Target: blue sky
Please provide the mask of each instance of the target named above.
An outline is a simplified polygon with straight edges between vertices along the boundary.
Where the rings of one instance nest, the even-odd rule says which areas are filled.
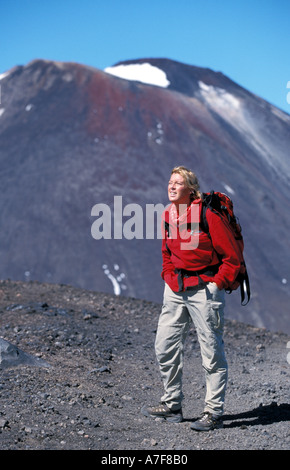
[[[24,65],[36,58],[63,61],[72,61],[103,69],[122,60],[150,57],[164,57],[193,65],[210,68],[216,71],[220,71],[242,86],[290,114],[290,105],[287,101],[287,95],[290,91],[290,0],[146,0],[0,0],[0,74],[17,65]]]

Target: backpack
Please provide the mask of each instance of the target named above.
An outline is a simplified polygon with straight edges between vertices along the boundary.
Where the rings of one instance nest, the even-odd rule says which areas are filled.
[[[201,218],[201,229],[210,236],[208,222],[207,224],[206,213],[207,209],[211,210],[218,214],[227,222],[229,227],[233,233],[236,241],[237,249],[240,258],[241,268],[235,280],[227,290],[228,294],[240,287],[241,295],[241,304],[246,305],[250,299],[250,284],[245,261],[243,253],[244,249],[244,244],[241,226],[237,218],[234,213],[232,200],[225,193],[211,191],[210,193],[202,193],[203,204]],[[245,302],[246,295],[248,300]]]

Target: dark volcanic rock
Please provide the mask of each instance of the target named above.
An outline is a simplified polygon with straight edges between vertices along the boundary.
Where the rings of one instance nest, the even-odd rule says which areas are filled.
[[[0,337],[0,369],[3,369],[11,367],[15,367],[23,365],[35,366],[44,367],[49,367],[49,364],[36,357],[21,350],[19,348],[7,341]]]
[[[221,73],[163,59],[145,59],[137,63],[148,62],[164,71],[170,83],[168,89],[122,79],[96,69],[76,64],[36,60],[25,66],[16,67],[1,77],[0,154],[1,169],[0,180],[1,194],[0,275],[2,279],[37,280],[45,282],[66,283],[93,290],[111,292],[116,288],[121,294],[160,302],[162,295],[160,239],[114,239],[114,196],[122,196],[123,208],[129,203],[138,203],[145,210],[147,204],[167,204],[166,188],[169,174],[173,166],[183,164],[192,168],[199,176],[203,192],[213,189],[228,192],[233,199],[236,211],[243,228],[246,249],[245,253],[252,286],[252,303],[244,309],[239,306],[239,293],[228,297],[228,311],[231,318],[276,330],[289,331],[288,311],[290,274],[288,261],[290,220],[288,151],[290,142],[290,116],[245,90]],[[90,214],[95,204],[107,204],[111,209],[112,239],[93,240],[91,229],[96,217]],[[129,219],[124,213],[123,223]],[[146,234],[144,221],[143,238]]]
[[[288,341],[287,335],[269,331],[230,320],[225,323],[225,345],[229,369],[229,377],[223,428],[207,433],[196,433],[190,429],[191,422],[200,415],[204,404],[205,381],[196,334],[191,330],[185,344],[183,385],[184,395],[184,423],[170,424],[145,418],[140,411],[143,405],[159,402],[162,387],[154,353],[154,341],[160,305],[146,301],[87,291],[63,285],[52,285],[33,282],[26,283],[5,281],[0,283],[0,336],[28,353],[50,364],[50,367],[37,367],[21,364],[1,370],[0,450],[75,450],[80,449],[107,450],[152,450],[156,452],[208,449],[225,450],[284,450],[289,449],[289,423],[290,415]],[[93,455],[96,463],[100,455]],[[15,310],[15,304],[22,307]]]

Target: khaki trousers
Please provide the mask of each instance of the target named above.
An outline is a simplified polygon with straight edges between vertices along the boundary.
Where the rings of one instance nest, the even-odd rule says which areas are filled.
[[[182,293],[174,293],[166,283],[165,285],[163,306],[159,319],[155,344],[156,355],[159,365],[165,392],[161,399],[173,410],[179,409],[183,398],[182,389],[182,378],[184,342],[192,321],[196,330],[201,352],[202,364],[205,371],[206,382],[205,411],[209,411],[216,416],[221,416],[223,412],[227,375],[227,364],[224,352],[223,339],[224,313],[224,291],[220,291],[215,284],[211,283],[202,288],[195,288]]]

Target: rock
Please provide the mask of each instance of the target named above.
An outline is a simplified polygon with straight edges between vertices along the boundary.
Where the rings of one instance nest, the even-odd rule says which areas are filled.
[[[151,439],[146,438],[144,439],[143,440],[141,444],[146,447],[155,446],[159,443],[154,439],[153,438]]]
[[[0,418],[0,429],[2,429],[8,426],[9,423],[8,420],[7,420],[4,418]]]
[[[130,401],[133,400],[133,397],[128,395],[124,395],[123,394],[122,399],[126,401]]]
[[[40,359],[21,350],[16,346],[0,337],[0,367],[1,369],[17,366],[23,365],[27,365],[45,367],[50,367],[48,363]]]

